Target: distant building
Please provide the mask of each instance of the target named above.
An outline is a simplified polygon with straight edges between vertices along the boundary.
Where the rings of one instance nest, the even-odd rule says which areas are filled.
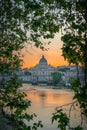
[[[31,72],[31,81],[34,82],[45,83],[49,83],[53,80],[52,79],[51,73],[57,70],[56,69],[56,68],[48,64],[46,58],[43,56],[42,56],[39,62],[39,64],[38,64],[34,67],[30,69],[29,70],[30,74]]]
[[[52,75],[50,75],[54,72],[56,72],[56,71],[61,73],[62,75],[62,80],[61,82],[67,86],[68,85],[76,79],[77,79],[77,67],[75,66],[61,66],[57,68],[53,67],[54,66],[49,65],[45,57],[43,55],[39,61],[39,63],[35,66],[29,69],[28,68],[19,70],[18,74],[20,79],[24,82],[29,82],[33,84],[36,83],[45,83],[49,84],[52,83]],[[79,66],[78,68],[79,72],[78,76],[79,74],[81,84],[84,84],[84,80],[83,79],[84,75],[82,69],[83,68]]]
[[[43,56],[42,56],[37,65],[29,69],[28,68],[16,70],[17,71],[13,71],[13,73],[17,74],[19,78],[22,82],[28,82],[33,84],[44,83],[49,84],[53,83],[52,73],[54,72],[58,72],[61,73],[62,77],[61,84],[66,85],[64,86],[69,86],[71,82],[72,82],[79,77],[80,81],[81,84],[84,85],[84,70],[83,72],[84,67],[76,66],[61,66],[56,68],[48,64],[48,63],[45,57]],[[4,74],[4,78],[3,80],[3,77],[1,73],[0,76],[0,83],[2,87],[3,82],[4,79],[6,82],[8,82],[11,78],[11,76],[7,74]],[[78,69],[78,75],[77,72],[77,67]]]
[[[58,67],[58,71],[62,72],[63,76],[62,74],[62,78],[66,85],[71,83],[76,79],[79,77],[80,82],[83,86],[84,82],[84,78],[83,67],[79,66],[60,66],[62,67]],[[78,68],[78,73],[77,71]]]

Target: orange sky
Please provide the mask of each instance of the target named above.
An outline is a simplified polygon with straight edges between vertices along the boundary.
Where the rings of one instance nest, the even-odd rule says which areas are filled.
[[[57,34],[54,39],[49,40],[51,41],[50,45],[45,45],[45,48],[49,48],[48,51],[43,51],[40,49],[35,47],[35,46],[28,44],[26,44],[24,49],[22,51],[23,56],[24,54],[23,63],[23,68],[29,68],[36,65],[36,63],[37,65],[39,61],[42,56],[43,55],[44,55],[48,62],[48,64],[52,65],[53,66],[59,66],[68,65],[67,61],[65,61],[63,57],[61,55],[62,53],[61,48],[63,43],[62,42],[60,38],[60,34]]]

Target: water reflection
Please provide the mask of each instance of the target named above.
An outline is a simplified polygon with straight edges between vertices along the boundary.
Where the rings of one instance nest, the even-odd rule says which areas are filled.
[[[51,121],[52,113],[56,111],[54,110],[58,107],[62,106],[62,105],[71,103],[73,98],[74,93],[68,90],[57,90],[46,88],[46,86],[44,87],[38,86],[40,87],[35,86],[35,87],[28,85],[24,85],[26,91],[25,91],[27,95],[27,99],[31,100],[32,103],[31,106],[27,112],[32,113],[36,113],[38,117],[38,120],[41,120],[43,123],[44,127],[37,130],[58,130],[57,127],[57,123],[54,123],[54,125],[51,124]],[[81,121],[80,108],[79,110],[77,105],[76,109],[73,108],[70,115],[71,115],[71,120],[70,122],[73,127],[73,125],[75,126],[79,125]],[[69,115],[69,111],[70,107],[69,105],[63,107],[65,112],[66,112],[68,116]],[[87,128],[86,124],[87,124],[86,120],[82,123],[84,123],[85,129],[83,130],[87,130]]]
[[[39,94],[40,102],[42,108],[45,108],[45,104],[47,104],[46,101],[47,97],[47,93],[45,91],[41,91]]]

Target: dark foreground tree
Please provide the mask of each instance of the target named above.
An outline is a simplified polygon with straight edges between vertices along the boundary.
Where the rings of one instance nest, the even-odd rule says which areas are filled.
[[[63,49],[62,47],[63,52],[63,56],[71,63],[78,65],[80,63],[84,68],[84,83],[83,88],[78,81],[77,83],[76,88],[74,84],[74,89],[76,92],[75,98],[77,99],[79,103],[81,108],[85,108],[84,109],[85,114],[87,114],[87,62],[87,4],[86,0],[31,0],[1,0],[0,3],[0,71],[1,77],[0,84],[2,89],[0,89],[0,102],[1,106],[0,107],[1,109],[5,108],[9,106],[11,111],[11,117],[14,121],[15,122],[18,129],[20,128],[17,126],[19,126],[25,117],[22,113],[23,111],[27,109],[28,105],[30,105],[30,102],[24,102],[24,94],[22,95],[18,93],[18,88],[22,85],[20,85],[18,80],[15,76],[13,72],[19,68],[21,64],[21,60],[20,51],[24,46],[24,43],[27,42],[31,43],[34,42],[36,46],[42,48],[43,50],[43,44],[40,39],[43,38],[53,38],[55,33],[59,31],[59,27],[61,29],[62,33],[62,39],[64,42]],[[5,77],[9,74],[10,78],[9,82],[7,82]],[[26,128],[26,125],[19,129],[32,129],[30,127]],[[65,130],[65,125],[64,128],[61,127],[62,130]],[[28,119],[32,119],[31,115]],[[17,124],[17,119],[19,122],[19,124]],[[17,104],[20,104],[20,108],[18,107],[19,105]],[[83,96],[84,94],[84,98],[82,98]],[[36,127],[35,124],[34,127]]]
[[[29,107],[30,105],[30,101],[25,101],[25,93],[20,93],[18,89],[22,86],[18,78],[16,74],[15,76],[15,71],[19,69],[20,66],[21,68],[21,62],[22,56],[21,58],[20,52],[23,47],[25,42],[34,42],[37,47],[39,46],[39,47],[43,49],[43,46],[40,40],[41,36],[43,36],[43,38],[53,38],[54,34],[54,32],[57,32],[59,28],[54,24],[49,22],[49,21],[53,21],[50,16],[48,10],[47,12],[47,7],[43,2],[34,0],[33,1],[29,0],[1,0],[0,3],[0,108],[4,116],[8,118],[12,123],[14,129],[26,130],[37,129],[38,127],[42,127],[41,122],[35,123],[31,126],[27,126],[23,119],[25,119],[29,121],[29,123],[31,119],[32,121],[35,114],[30,115],[26,113],[26,111]],[[50,24],[52,25],[52,29],[50,28]]]
[[[72,104],[76,105],[78,104],[76,102],[78,102],[80,106],[81,111],[81,115],[83,115],[87,116],[87,80],[87,4],[86,0],[64,0],[62,1],[55,1],[58,3],[54,6],[58,9],[56,10],[60,10],[60,14],[58,16],[60,22],[61,19],[61,26],[62,36],[61,38],[64,43],[62,48],[63,52],[63,54],[64,58],[68,60],[70,64],[72,64],[77,65],[75,66],[82,65],[83,67],[84,76],[83,78],[84,82],[82,85],[81,83],[79,79],[80,79],[78,74],[78,79],[74,81],[71,85],[72,89],[76,92],[75,93],[74,99],[76,99],[76,101],[75,104],[73,102]],[[67,126],[69,122],[66,116],[66,120],[64,122],[63,118],[62,114],[63,114],[61,110],[57,110],[57,111],[53,116],[53,121],[58,119],[59,123],[58,127],[62,130],[67,130]],[[68,127],[68,129],[82,130],[82,124],[80,124],[80,126],[75,127],[77,128],[72,128]],[[67,124],[66,122],[67,119]],[[64,128],[63,126],[64,123]]]
[[[53,38],[55,33],[59,31],[59,27],[56,20],[57,20],[56,16],[54,14],[57,12],[53,11],[52,13],[53,2],[55,1],[31,0],[1,0],[0,3],[0,77],[1,75],[0,82],[0,108],[5,117],[6,117],[11,121],[13,122],[14,129],[31,129],[37,129],[37,127],[41,126],[42,128],[41,122],[37,123],[32,126],[26,126],[24,119],[28,119],[28,121],[32,120],[34,116],[35,115],[29,115],[24,112],[30,105],[30,101],[25,101],[25,94],[18,91],[21,86],[21,82],[20,84],[18,77],[15,74],[15,70],[18,70],[21,65],[22,58],[20,54],[21,49],[24,47],[24,42],[34,43],[36,47],[41,47],[39,48],[44,49],[43,44],[40,39],[42,38],[46,39],[51,38]],[[8,112],[7,113],[7,109],[9,108]]]

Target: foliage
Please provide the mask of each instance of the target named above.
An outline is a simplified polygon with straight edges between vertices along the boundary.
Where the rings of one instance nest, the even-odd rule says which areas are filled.
[[[70,77],[69,79],[69,83],[72,83],[75,79],[75,77]]]
[[[81,117],[83,117],[83,115],[85,115],[87,119],[87,97],[86,99],[87,95],[87,89],[85,86],[83,90],[83,86],[81,86],[79,80],[77,79],[78,80],[74,80],[71,84],[71,89],[74,90],[75,94],[73,98],[75,101],[69,104],[65,104],[64,106],[70,105],[69,113],[69,117],[65,112],[64,114],[63,109],[58,108],[55,113],[53,113],[52,119],[52,123],[55,121],[59,122],[58,123],[58,128],[60,128],[62,130],[68,130],[66,129],[71,130],[83,130],[82,123],[82,122],[81,120],[81,124],[76,127],[73,127],[73,129],[70,125],[70,114],[72,110],[72,106],[74,109],[76,106],[80,106],[81,112]],[[82,121],[83,119],[81,118]]]
[[[84,66],[84,80],[85,84],[82,88],[80,84],[77,88],[72,88],[77,90],[75,97],[79,102],[81,106],[81,108],[87,108],[87,99],[86,101],[87,93],[87,4],[86,0],[31,0],[1,0],[0,3],[0,73],[2,77],[1,84],[0,82],[2,89],[3,87],[3,92],[1,89],[0,96],[1,108],[5,107],[7,106],[3,106],[8,104],[10,108],[11,109],[18,108],[16,109],[15,109],[14,118],[15,118],[20,121],[20,117],[19,114],[22,114],[23,109],[24,109],[25,110],[30,104],[29,102],[24,103],[24,94],[20,95],[17,91],[20,85],[17,81],[18,81],[16,78],[16,82],[13,75],[13,70],[17,70],[21,65],[21,61],[20,50],[24,47],[23,43],[27,42],[31,43],[32,41],[38,47],[42,48],[43,50],[43,44],[40,39],[41,38],[47,39],[49,38],[53,38],[56,32],[58,32],[61,27],[62,35],[62,39],[64,43],[62,49],[64,58],[68,60],[70,64],[72,63],[78,65],[79,63]],[[8,82],[5,81],[5,75],[8,75],[6,74],[10,74],[14,80],[15,84],[12,79]],[[30,129],[32,128],[26,128],[25,124],[23,129]],[[18,103],[19,104],[20,102],[20,111],[17,104]],[[36,129],[37,124],[36,126],[34,123],[34,127],[33,129]],[[11,96],[12,101],[10,102],[9,103],[10,97]],[[81,130],[79,126],[75,129],[79,129]],[[84,100],[82,97],[84,94]],[[18,95],[18,98],[14,97]],[[23,108],[22,110],[21,105]],[[11,88],[11,90],[8,89]],[[15,88],[18,87],[17,89]]]
[[[85,74],[84,78],[85,86],[87,86],[87,4],[85,0],[81,1],[82,0],[77,1],[78,0],[74,1],[70,1],[65,3],[69,4],[66,12],[65,13],[66,15],[62,18],[66,19],[64,21],[64,29],[63,27],[64,33],[61,39],[62,39],[64,43],[62,48],[63,52],[63,54],[64,58],[68,60],[70,64],[72,63],[76,65],[79,65],[80,64],[84,66],[84,76]],[[65,11],[65,8],[64,9]]]
[[[43,34],[44,37],[52,37],[53,34],[49,32],[49,35],[48,33],[48,29],[45,25],[45,31],[42,31],[44,26],[44,25],[42,27],[42,22],[44,24],[46,25],[46,21],[45,23],[46,17],[44,15],[44,10],[46,15],[48,13],[45,11],[46,7],[45,7],[38,1],[34,2],[25,0],[1,0],[0,3],[0,73],[1,77],[0,82],[0,108],[4,114],[4,116],[11,120],[14,127],[14,129],[27,129],[36,129],[40,126],[42,127],[41,121],[35,124],[35,122],[31,128],[31,126],[27,126],[24,122],[24,119],[27,119],[28,121],[33,120],[33,119],[35,115],[29,115],[25,112],[28,108],[30,105],[30,101],[25,101],[25,93],[19,93],[18,90],[21,85],[19,82],[18,78],[14,75],[14,71],[19,69],[19,68],[21,65],[21,58],[20,51],[24,46],[24,42],[31,41],[35,42],[35,44],[38,48],[39,45],[43,50],[42,44],[39,39]],[[8,107],[10,112],[8,116],[7,115],[7,109]],[[42,16],[45,17],[41,20],[40,20]],[[7,79],[9,76],[9,80],[7,82]],[[55,25],[54,28],[55,30]]]
[[[38,126],[42,127],[42,126],[41,122],[35,123],[34,123],[32,127],[28,126],[24,123],[24,119],[28,119],[28,121],[32,120],[34,116],[35,115],[30,115],[26,114],[26,110],[30,105],[30,101],[26,101],[24,100],[26,95],[23,93],[19,93],[18,90],[21,85],[19,82],[18,78],[14,75],[14,71],[19,69],[21,66],[22,57],[20,54],[21,49],[24,47],[24,43],[27,42],[31,43],[34,42],[35,46],[40,48],[43,49],[43,44],[40,39],[41,37],[45,39],[49,38],[53,38],[55,33],[60,30],[56,23],[54,23],[54,19],[56,19],[55,15],[50,12],[48,8],[49,6],[49,1],[47,4],[42,1],[32,0],[34,1],[28,0],[1,0],[0,3],[0,73],[1,77],[0,84],[0,94],[0,108],[4,114],[5,109],[8,108],[10,112],[8,117],[6,113],[4,116],[5,116],[12,121],[14,126],[15,126],[14,129],[27,129],[25,130],[37,129]]]
[[[64,113],[62,109],[58,109],[58,111],[57,109],[55,113],[53,113],[52,119],[52,123],[55,121],[57,121],[58,125],[57,128],[60,128],[60,130],[68,130],[66,129],[71,130],[80,130],[84,129],[80,126],[78,126],[74,128],[70,127],[69,123],[70,125],[70,118],[66,115],[68,114]]]
[[[84,84],[81,85],[79,79],[79,74],[78,76],[78,80],[76,80],[71,84],[72,86],[72,88],[75,92],[74,100],[75,98],[79,103],[81,110],[81,114],[87,115],[87,99],[86,101],[87,93],[87,4],[86,0],[67,0],[61,1],[59,0],[55,6],[59,13],[60,10],[60,14],[58,16],[60,23],[61,21],[61,25],[62,36],[61,38],[64,43],[62,49],[64,58],[69,61],[70,64],[75,64],[76,66],[81,65],[83,66],[84,70]],[[77,128],[71,128],[76,130],[80,130],[83,129],[79,126],[75,127]],[[58,119],[61,119],[59,116]]]
[[[57,85],[62,79],[62,77],[61,73],[57,72],[53,72],[52,74],[51,72],[53,83],[53,85]]]
[[[62,130],[67,130],[67,126],[69,122],[69,120],[66,114],[62,112],[62,109],[57,110],[54,114],[53,112],[52,123],[55,121],[59,122],[58,123],[58,128],[60,128]]]
[[[0,31],[1,29],[0,34],[1,38],[0,39],[1,46],[3,45],[2,49],[0,46],[0,53],[4,51],[5,54],[5,51],[3,47],[9,44],[8,52],[10,56],[10,51],[12,51],[14,47],[14,50],[19,50],[20,46],[21,48],[24,46],[23,43],[26,42],[32,43],[33,41],[35,44],[35,46],[40,47],[42,50],[43,48],[43,44],[40,39],[41,37],[45,39],[46,38],[53,38],[55,33],[59,31],[59,27],[54,21],[56,18],[49,10],[50,7],[43,2],[45,1],[40,0],[36,1],[38,0],[19,0],[1,0],[0,5]],[[12,45],[14,46],[11,46]]]
[[[71,87],[75,92],[74,99],[75,99],[79,102],[81,110],[82,110],[81,114],[85,114],[83,115],[87,116],[87,97],[86,99],[87,95],[87,89],[85,86],[83,90],[83,86],[81,86],[79,80],[75,80],[71,85]]]
[[[37,122],[39,123],[34,123],[33,126],[29,125],[25,125],[27,124],[23,121],[26,120],[29,122],[32,120],[33,120],[34,116],[35,117],[37,116],[34,114],[27,114],[26,111],[31,105],[31,102],[26,100],[25,99],[26,94],[23,92],[24,93],[19,92],[18,88],[20,88],[22,86],[20,82],[19,81],[18,77],[15,74],[11,79],[11,81],[10,79],[6,85],[5,83],[4,89],[0,90],[0,110],[1,108],[4,112],[4,116],[8,119],[9,119],[9,123],[11,124],[14,129],[15,130],[25,130],[23,129],[29,130],[33,130],[33,129],[37,130],[38,127],[42,127],[41,121]]]

